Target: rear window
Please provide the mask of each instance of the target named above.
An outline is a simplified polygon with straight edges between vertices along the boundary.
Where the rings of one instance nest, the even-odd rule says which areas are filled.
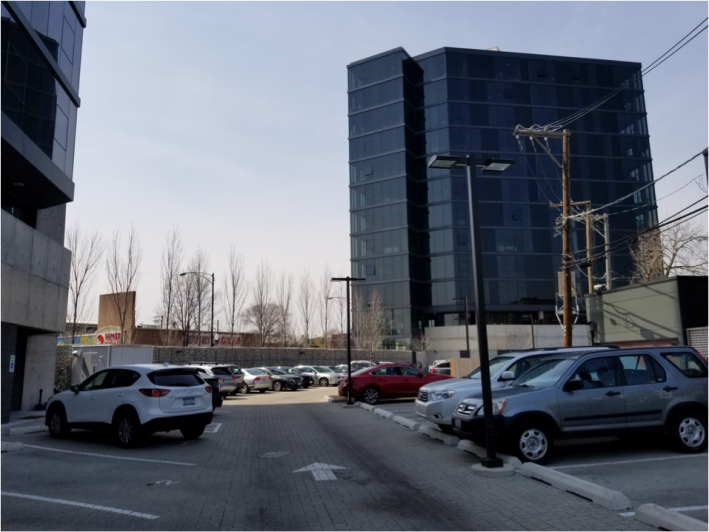
[[[174,369],[155,372],[148,375],[148,377],[152,383],[158,386],[179,387],[188,387],[197,386],[205,382],[196,375],[195,371]]]
[[[266,372],[263,371],[258,369],[248,369],[250,370],[246,370],[249,374],[254,375],[266,375]]]
[[[232,376],[232,374],[228,369],[224,368],[218,368],[214,367],[210,369],[212,369],[212,373],[216,375],[227,376]]]
[[[701,360],[699,356],[692,352],[686,351],[679,352],[666,352],[662,353],[662,357],[664,358],[684,374],[687,378],[707,378],[707,368],[705,363]]]

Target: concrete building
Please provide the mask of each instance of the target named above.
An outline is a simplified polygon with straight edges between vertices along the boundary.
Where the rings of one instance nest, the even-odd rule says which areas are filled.
[[[83,2],[20,2],[2,1],[2,117],[1,121],[2,141],[2,303],[1,382],[2,386],[1,421],[9,422],[11,411],[29,410],[39,403],[40,390],[44,391],[43,400],[51,395],[54,383],[57,335],[65,330],[71,254],[64,246],[66,204],[74,198],[73,168],[75,139],[83,32],[86,25]]]
[[[586,295],[588,318],[593,325],[595,343],[618,345],[622,347],[635,347],[659,345],[691,345],[707,356],[707,325],[709,319],[707,305],[709,297],[707,276],[678,276]]]
[[[610,213],[610,241],[615,241],[657,223],[654,186],[638,190],[654,181],[640,63],[484,50],[441,48],[412,57],[401,47],[348,64],[351,257],[352,275],[366,280],[353,284],[353,292],[368,304],[376,290],[382,302],[388,348],[407,348],[420,330],[464,324],[463,304],[453,300],[468,296],[472,324],[474,317],[468,190],[465,168],[437,169],[425,165],[432,155],[470,156],[475,163],[496,158],[515,162],[504,174],[474,169],[472,189],[478,204],[487,322],[491,324],[557,323],[554,313],[559,304],[557,278],[561,262],[561,238],[554,238],[554,226],[560,212],[549,205],[561,203],[561,172],[542,148],[512,134],[516,125],[551,124],[568,117],[608,96],[605,103],[567,126],[571,133],[571,194],[573,201],[590,201],[593,209],[617,201],[602,212]],[[621,286],[633,268],[628,250],[614,252],[611,269],[619,275],[613,286]],[[572,253],[585,253],[586,237],[583,223],[572,226]],[[574,282],[577,295],[588,293],[588,282],[579,274]],[[556,160],[561,160],[561,141],[549,139],[548,146]],[[602,261],[592,265],[596,278],[605,273]]]

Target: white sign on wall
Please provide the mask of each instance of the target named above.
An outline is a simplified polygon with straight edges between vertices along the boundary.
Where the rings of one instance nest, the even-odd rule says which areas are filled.
[[[11,355],[10,357],[9,370],[10,373],[14,373],[15,367],[15,361],[16,357],[15,355]]]

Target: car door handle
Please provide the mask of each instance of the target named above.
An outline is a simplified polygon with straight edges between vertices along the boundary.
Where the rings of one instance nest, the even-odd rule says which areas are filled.
[[[619,395],[621,394],[621,392],[615,391],[609,391],[605,394],[608,396],[612,396]]]
[[[667,386],[663,388],[663,390],[668,392],[679,389],[679,388],[671,386]]]

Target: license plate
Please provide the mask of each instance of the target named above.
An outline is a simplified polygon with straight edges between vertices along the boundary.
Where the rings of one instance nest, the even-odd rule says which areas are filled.
[[[453,421],[454,427],[460,429],[461,427],[461,421],[458,419],[454,419]]]
[[[193,397],[186,397],[184,398],[183,399],[183,406],[194,406],[195,404],[195,398]]]

